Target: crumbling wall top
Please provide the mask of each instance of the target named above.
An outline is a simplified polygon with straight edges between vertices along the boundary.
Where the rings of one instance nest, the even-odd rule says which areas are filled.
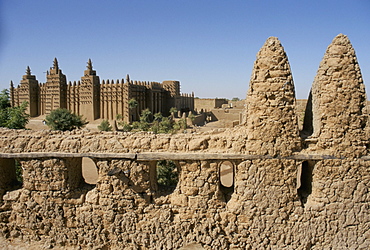
[[[266,154],[274,156],[279,155],[288,155],[300,149],[300,143],[297,118],[295,112],[295,96],[293,80],[288,59],[283,47],[280,42],[276,37],[269,37],[258,53],[253,69],[246,101],[246,114],[245,132],[248,137],[246,149],[253,154],[266,155]]]
[[[311,94],[313,99],[308,101],[310,106],[305,112],[312,112],[312,120],[307,119],[305,123],[313,123],[304,125],[304,127],[313,129],[310,139],[317,139],[316,147],[320,150],[325,150],[329,153],[345,156],[361,156],[366,154],[366,150],[367,138],[365,130],[367,120],[365,88],[356,55],[350,41],[346,35],[340,34],[334,38],[332,42],[328,47],[321,62],[312,86]]]

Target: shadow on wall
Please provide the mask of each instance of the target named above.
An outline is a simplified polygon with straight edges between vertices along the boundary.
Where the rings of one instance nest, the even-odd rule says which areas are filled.
[[[18,189],[22,187],[23,183],[23,172],[20,164],[18,160],[12,159],[0,159],[0,169],[1,173],[0,178],[0,201],[1,201],[4,194],[8,191],[10,191]]]
[[[309,196],[312,192],[312,183],[313,179],[312,175],[316,162],[317,161],[303,161],[301,166],[297,174],[297,191],[303,207],[306,203]]]
[[[304,116],[303,126],[303,130],[301,132],[301,137],[304,139],[312,135],[313,133],[313,119],[312,100],[312,91],[310,91],[308,100],[306,106]]]

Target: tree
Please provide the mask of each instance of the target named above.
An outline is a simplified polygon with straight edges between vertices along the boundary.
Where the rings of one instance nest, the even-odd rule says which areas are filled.
[[[138,110],[136,108],[138,107],[138,102],[133,98],[128,101],[128,106],[130,110],[136,109],[136,112],[137,110],[136,115],[137,115],[136,117],[140,116],[138,114]],[[136,121],[136,118],[135,119]]]
[[[86,125],[88,122],[80,116],[77,115],[66,109],[58,108],[58,109],[51,111],[51,113],[45,117],[46,125],[47,125],[53,130],[59,130],[63,131],[72,130],[76,128],[80,128]]]
[[[30,115],[26,114],[26,109],[28,104],[27,102],[23,102],[20,106],[14,107],[9,107],[5,110],[7,110],[7,116],[6,127],[12,129],[24,129],[29,120],[29,116]]]
[[[171,133],[173,130],[173,121],[167,117],[164,117],[160,123],[159,124],[159,131],[157,132],[162,133]]]
[[[9,99],[9,93],[7,89],[5,89],[0,92],[0,127],[5,127],[13,129],[24,129],[29,120],[29,116],[26,112],[27,107],[28,103],[27,102],[23,102],[20,106],[15,107],[11,107]]]
[[[151,112],[149,109],[146,109],[142,110],[142,113],[140,117],[140,122],[144,122],[149,123],[150,121],[150,117],[152,113]]]
[[[155,133],[159,133],[160,128],[159,125],[163,118],[162,114],[159,112],[155,114],[154,113],[154,117],[153,122],[151,126],[151,131],[153,131]]]
[[[130,132],[133,128],[131,125],[125,122],[120,123],[120,126],[122,126],[122,131],[125,132]]]
[[[8,115],[8,110],[7,108],[11,106],[9,100],[9,94],[7,89],[3,89],[0,93],[0,127],[7,127]]]
[[[138,102],[133,98],[128,101],[128,105],[129,109],[133,109],[137,107],[138,106]]]
[[[192,126],[196,117],[193,113],[190,113],[188,117],[191,121],[192,124]]]
[[[187,127],[186,119],[182,119],[184,118],[180,119],[179,118],[178,122],[177,122],[181,130],[182,129],[186,129]]]
[[[167,160],[161,160],[157,162],[157,182],[159,185],[166,186],[173,186],[177,184],[178,180],[178,173],[176,165],[173,161]]]
[[[102,131],[112,131],[112,127],[109,122],[108,120],[103,120],[98,127],[99,130]]]
[[[150,127],[150,117],[152,114],[150,110],[148,109],[144,109],[146,110],[142,110],[142,113],[140,117],[140,124],[139,128],[144,131],[148,131],[148,130]]]
[[[0,127],[7,127],[8,113],[8,109],[0,109]]]
[[[9,93],[7,89],[3,89],[0,93],[0,109],[2,110],[7,108],[11,106],[10,104],[9,97]]]
[[[233,97],[231,101],[236,102],[236,101],[240,101],[241,100],[237,97],[234,97],[234,99]]]
[[[154,121],[161,122],[163,118],[163,114],[162,116],[161,112],[157,112],[159,113],[154,114]]]
[[[171,115],[172,119],[176,118],[175,117],[175,115],[178,111],[176,107],[171,107],[169,111]]]

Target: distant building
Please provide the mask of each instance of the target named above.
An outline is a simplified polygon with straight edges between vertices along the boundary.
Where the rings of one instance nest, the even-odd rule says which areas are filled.
[[[111,120],[116,119],[116,115],[121,115],[126,122],[137,120],[141,111],[148,108],[153,114],[160,112],[164,115],[168,115],[171,107],[176,107],[177,110],[185,112],[194,110],[194,93],[190,94],[180,94],[180,81],[147,82],[135,81],[131,81],[128,74],[125,81],[102,80],[100,83],[100,79],[93,67],[90,58],[87,64],[87,69],[80,81],[67,84],[67,79],[59,67],[57,59],[55,57],[53,66],[47,72],[46,83],[38,83],[36,76],[32,75],[29,67],[27,67],[26,73],[23,77],[18,87],[14,87],[12,81],[10,86],[11,106],[18,106],[26,100],[29,104],[27,110],[31,117],[49,114],[53,110],[60,108],[66,108],[79,115],[83,115],[89,122],[100,118]],[[129,108],[129,100],[135,99],[138,105],[134,108]]]

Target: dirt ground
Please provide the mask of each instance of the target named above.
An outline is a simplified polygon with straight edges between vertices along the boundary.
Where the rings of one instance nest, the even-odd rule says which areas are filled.
[[[95,164],[90,158],[84,157],[83,156],[82,163],[82,173],[86,183],[92,184],[96,184],[96,183],[98,176],[97,169]]]
[[[48,130],[49,128],[48,126],[43,123],[45,116],[38,116],[40,117],[35,117],[30,119],[28,124],[26,126],[27,129],[36,130]],[[197,126],[188,130],[194,130],[197,132],[204,132],[209,131],[215,129],[223,128],[226,126],[225,125],[224,121],[219,120],[221,121],[216,121],[210,122],[203,126]],[[98,127],[102,121],[102,119],[99,119],[92,122],[90,122],[84,127],[92,131],[98,131]],[[110,121],[111,125],[114,121]]]
[[[35,117],[30,119],[28,124],[26,126],[27,129],[36,130],[48,130],[49,128],[46,124],[45,126],[43,122],[45,118],[45,114],[44,116]],[[87,129],[94,131],[98,131],[97,125],[98,126],[101,122],[100,118],[99,120],[93,121],[94,122],[89,122],[86,126]]]

